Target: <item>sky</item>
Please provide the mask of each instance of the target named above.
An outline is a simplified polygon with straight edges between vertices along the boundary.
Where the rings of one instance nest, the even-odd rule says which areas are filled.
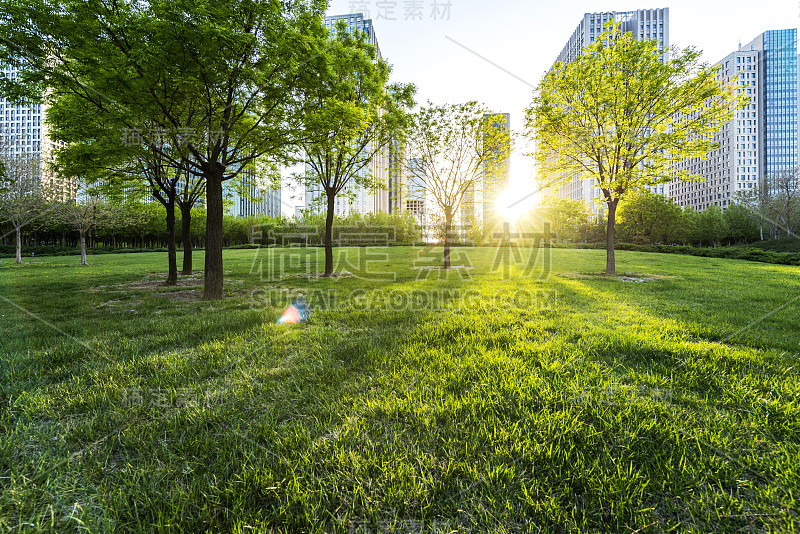
[[[328,15],[360,12],[372,19],[382,54],[393,67],[393,81],[414,83],[417,87],[417,102],[424,104],[428,100],[438,104],[479,100],[496,112],[510,113],[512,129],[522,129],[525,108],[530,102],[533,89],[552,64],[586,12],[621,11],[668,7],[670,11],[670,43],[681,48],[691,46],[703,51],[702,61],[715,63],[766,30],[796,28],[800,22],[800,0],[762,0],[756,1],[680,0],[658,3],[574,0],[545,2],[530,0],[503,1],[453,0],[331,0]],[[510,187],[524,195],[535,190],[533,162],[521,154],[527,147],[519,146],[511,165]],[[285,198],[283,204],[302,204],[302,200]]]

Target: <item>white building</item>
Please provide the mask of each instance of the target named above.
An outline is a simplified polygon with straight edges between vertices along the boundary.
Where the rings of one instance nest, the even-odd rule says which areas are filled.
[[[680,206],[690,206],[699,212],[714,204],[724,209],[731,205],[739,191],[752,191],[763,180],[781,171],[795,168],[798,164],[798,151],[800,143],[798,136],[798,78],[796,29],[767,31],[748,44],[718,62],[718,81],[737,85],[749,102],[744,108],[736,111],[732,119],[722,127],[714,137],[719,146],[706,157],[684,161],[677,168],[701,177],[703,180],[684,183],[676,180],[671,185],[672,198]]]
[[[223,184],[229,200],[226,211],[230,215],[240,217],[252,217],[257,216],[280,217],[282,213],[281,200],[281,189],[275,190],[259,181],[258,177],[249,172],[245,172]]]
[[[77,195],[77,181],[59,178],[50,168],[55,144],[50,139],[48,133],[48,127],[45,120],[46,114],[46,105],[39,103],[33,104],[15,103],[0,94],[0,150],[9,156],[20,154],[33,154],[39,156],[39,167],[37,175],[48,197],[54,200],[65,201],[75,199]],[[9,78],[16,78],[18,74],[18,68],[6,66],[0,70],[0,75]]]

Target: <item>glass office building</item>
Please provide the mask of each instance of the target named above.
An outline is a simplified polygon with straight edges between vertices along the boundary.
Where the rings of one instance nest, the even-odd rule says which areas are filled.
[[[44,188],[48,197],[54,200],[66,201],[75,199],[77,195],[77,184],[75,180],[63,178],[53,171],[50,166],[54,150],[58,145],[50,139],[48,125],[46,121],[47,105],[40,103],[22,103],[0,96],[0,149],[6,157],[30,157],[29,161],[38,162],[38,167],[35,171],[36,177]],[[19,69],[14,66],[2,65],[0,69],[0,76],[13,79],[19,75]]]
[[[798,164],[798,80],[797,57],[797,30],[793,28],[765,32],[760,39],[763,59],[760,66],[765,80],[762,99],[764,112],[763,123],[764,173],[768,177],[785,170],[795,168]]]

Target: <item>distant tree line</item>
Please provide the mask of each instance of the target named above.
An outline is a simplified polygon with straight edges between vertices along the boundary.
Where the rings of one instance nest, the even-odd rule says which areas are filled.
[[[620,243],[645,244],[675,244],[710,247],[751,243],[795,236],[800,232],[800,187],[785,187],[791,176],[797,184],[797,172],[793,171],[765,181],[751,191],[737,195],[733,204],[723,210],[714,204],[700,213],[689,206],[682,209],[669,198],[646,190],[635,191],[620,204],[615,223],[615,240]],[[556,241],[570,243],[595,243],[605,241],[606,220],[602,216],[598,218],[580,202],[559,198],[552,198],[545,201],[536,214],[537,219],[548,220]]]
[[[76,226],[73,214],[77,205],[85,208],[88,220],[84,222],[86,228],[85,245],[89,252],[166,249],[169,241],[164,206],[155,203],[117,204],[100,202],[88,207],[84,204],[48,202],[39,199],[37,218],[30,219],[20,230],[21,256],[37,253],[75,253],[80,246],[80,229]],[[325,217],[321,215],[308,215],[298,221],[264,216],[240,217],[225,215],[223,219],[223,242],[225,247],[252,245],[276,245],[299,242],[297,236],[305,235],[309,244],[322,244],[325,233]],[[344,218],[336,217],[333,222],[334,243],[339,240],[349,244],[412,244],[422,241],[421,231],[411,214],[399,215],[380,213],[363,215],[354,212]],[[194,207],[191,212],[189,237],[193,248],[205,248],[206,210]],[[11,220],[0,221],[0,253],[5,256],[12,255],[15,250],[15,229]],[[181,214],[176,213],[176,226],[182,226]],[[179,235],[176,242],[181,249],[186,247]]]

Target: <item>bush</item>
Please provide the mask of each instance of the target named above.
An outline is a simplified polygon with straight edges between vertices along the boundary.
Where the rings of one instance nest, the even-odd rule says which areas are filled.
[[[42,246],[27,246],[23,248],[23,258],[41,256],[80,256],[80,249],[76,247],[64,248],[58,245],[46,245]],[[168,248],[137,248],[103,247],[87,248],[87,255],[123,253],[162,252],[167,252]],[[0,258],[15,258],[15,245],[0,245]]]
[[[619,243],[615,245],[615,250],[655,253],[681,254],[704,257],[727,259],[735,259],[782,265],[800,265],[800,253],[778,252],[751,247],[739,247],[741,246],[707,248],[682,245],[643,245],[627,243]],[[554,243],[553,248],[588,249],[605,249],[604,244],[594,243],[584,243],[574,244]]]

